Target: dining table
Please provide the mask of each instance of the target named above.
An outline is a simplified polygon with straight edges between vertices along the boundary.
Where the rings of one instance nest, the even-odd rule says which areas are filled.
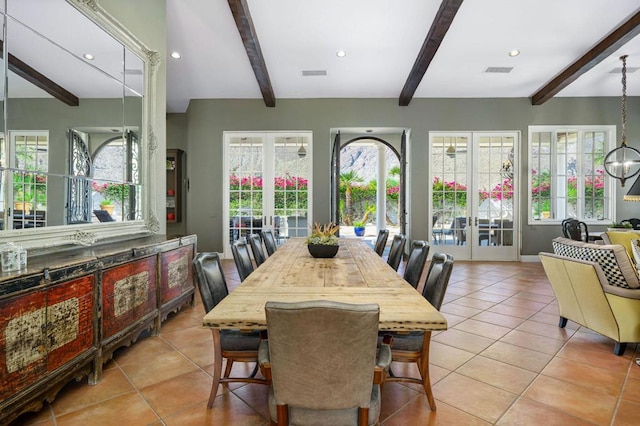
[[[252,272],[244,281],[203,317],[203,326],[213,330],[214,352],[213,389],[217,389],[221,377],[222,361],[219,333],[220,329],[238,329],[267,330],[265,305],[268,301],[297,302],[315,300],[327,300],[353,304],[374,303],[380,306],[379,330],[400,332],[423,331],[429,336],[431,331],[448,329],[446,318],[394,270],[361,238],[340,238],[338,252],[334,258],[314,258],[309,254],[304,238],[291,238],[284,244],[259,267]]]

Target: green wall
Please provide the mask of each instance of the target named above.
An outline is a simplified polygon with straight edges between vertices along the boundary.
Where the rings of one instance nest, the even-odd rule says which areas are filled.
[[[526,195],[527,175],[527,126],[535,125],[618,125],[617,136],[620,140],[620,98],[555,98],[540,106],[532,106],[527,98],[497,99],[414,99],[408,107],[400,107],[395,99],[278,99],[276,108],[266,108],[262,100],[199,99],[191,100],[182,132],[187,138],[187,165],[190,182],[190,192],[187,203],[187,231],[198,235],[199,250],[221,251],[223,243],[223,201],[222,197],[223,161],[223,131],[250,131],[309,130],[313,132],[313,147],[314,221],[329,221],[330,149],[332,138],[331,129],[385,127],[411,129],[410,172],[411,239],[429,239],[427,218],[431,217],[428,207],[426,187],[429,177],[427,152],[429,131],[518,131],[522,133],[521,159],[520,190]],[[521,207],[522,255],[536,255],[539,251],[551,251],[550,240],[561,233],[559,225],[527,225],[526,209]],[[628,132],[629,145],[640,147],[640,124],[636,118],[640,117],[640,98],[628,98],[629,121]],[[622,198],[627,188],[620,189],[618,184],[617,199],[617,218],[640,216],[640,206],[636,203],[623,203]],[[183,124],[174,119],[177,129]],[[527,196],[520,199],[526,207]],[[589,227],[596,231],[605,228]]]

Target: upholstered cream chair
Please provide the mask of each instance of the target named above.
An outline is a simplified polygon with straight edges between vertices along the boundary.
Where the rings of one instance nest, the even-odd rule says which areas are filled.
[[[557,299],[560,318],[559,326],[564,327],[569,320],[593,330],[615,341],[614,354],[623,355],[627,343],[640,342],[640,283],[637,270],[631,262],[623,245],[605,245],[585,243],[563,238],[553,239],[554,254],[541,252],[539,256]]]
[[[327,301],[309,301],[294,303],[267,302],[265,309],[269,339],[261,344],[259,355],[261,369],[265,377],[272,380],[269,395],[269,408],[272,425],[277,418],[277,424],[314,425],[371,425],[377,423],[380,411],[380,387],[391,360],[391,352],[388,344],[383,344],[376,358],[377,335],[379,320],[379,308],[377,304],[349,304]]]

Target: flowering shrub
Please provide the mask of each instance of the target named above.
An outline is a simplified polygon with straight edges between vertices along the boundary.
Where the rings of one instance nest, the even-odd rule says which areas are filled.
[[[115,201],[121,203],[128,198],[129,194],[129,184],[103,183],[99,183],[93,180],[92,185],[92,190],[102,195],[103,199],[102,201]]]
[[[465,207],[467,200],[467,187],[464,185],[454,181],[444,182],[438,177],[434,177],[432,186],[433,190],[433,198],[432,200],[434,208],[441,209],[446,205],[460,207]]]
[[[276,211],[276,215],[289,215],[292,211],[305,210],[308,204],[307,197],[308,179],[301,177],[296,177],[287,175],[283,177],[278,176],[274,178],[274,204]],[[262,208],[262,191],[264,183],[262,177],[240,177],[232,173],[229,179],[230,199],[230,208],[233,215],[237,214],[233,210],[246,209],[250,209],[256,212],[261,212]]]

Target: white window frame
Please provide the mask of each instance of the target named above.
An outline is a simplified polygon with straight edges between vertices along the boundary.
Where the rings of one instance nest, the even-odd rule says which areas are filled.
[[[533,196],[532,186],[533,178],[531,172],[533,161],[533,133],[552,132],[551,145],[551,158],[557,157],[557,133],[574,132],[578,133],[577,157],[581,158],[584,154],[582,150],[584,134],[588,132],[601,132],[607,134],[607,140],[605,144],[605,154],[616,146],[616,125],[545,126],[536,125],[528,127],[528,165],[527,169],[528,181],[528,193],[527,220],[529,225],[559,225],[565,217],[559,217],[557,203],[555,203],[554,187],[552,186],[552,196],[551,217],[537,219],[532,216]],[[615,216],[615,192],[615,180],[605,173],[605,198],[604,217],[588,219],[581,217],[584,192],[578,191],[578,219],[588,224],[600,224],[610,222]],[[556,164],[552,162],[551,167],[551,177],[552,181],[559,178],[556,168]],[[584,177],[579,169],[579,176]]]

